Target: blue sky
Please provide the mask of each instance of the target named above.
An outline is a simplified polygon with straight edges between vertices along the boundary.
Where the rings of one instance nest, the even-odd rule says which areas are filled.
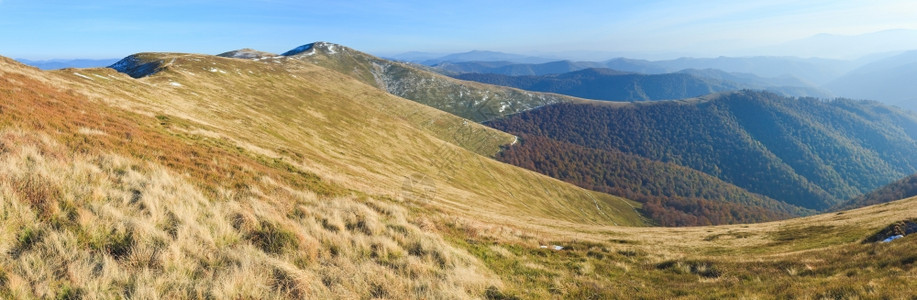
[[[138,52],[157,51],[216,53],[246,47],[278,53],[317,40],[334,42],[372,53],[385,55],[411,51],[450,53],[479,49],[521,53],[542,53],[572,51],[592,51],[622,53],[671,53],[675,55],[715,56],[739,53],[744,49],[777,44],[822,33],[853,35],[898,28],[917,29],[917,1],[528,1],[393,1],[289,1],[285,0],[219,1],[186,0],[130,1],[0,0],[0,55],[28,59],[71,58],[116,58]]]

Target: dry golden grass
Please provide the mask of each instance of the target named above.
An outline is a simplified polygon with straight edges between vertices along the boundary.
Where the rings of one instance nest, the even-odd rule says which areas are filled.
[[[109,69],[65,70],[57,72],[64,84],[89,91],[92,98],[135,111],[151,113],[161,120],[167,132],[209,142],[225,143],[229,147],[241,147],[268,160],[277,160],[286,166],[314,173],[325,181],[365,193],[404,200],[404,182],[412,176],[419,175],[433,180],[436,194],[430,200],[454,213],[473,211],[475,216],[491,215],[495,219],[524,215],[542,219],[537,223],[554,225],[557,220],[576,223],[639,225],[644,222],[632,209],[638,203],[604,194],[587,191],[539,174],[494,161],[475,154],[492,155],[502,145],[513,142],[512,136],[408,100],[397,98],[345,75],[293,59],[254,61],[185,54],[144,54],[137,57],[166,64],[162,71],[149,77],[134,79]],[[89,80],[74,74],[109,80]],[[203,136],[190,133],[203,131],[210,133]]]
[[[489,298],[570,299],[633,298],[798,298],[803,299],[908,298],[916,274],[913,236],[886,245],[860,242],[888,224],[917,216],[914,199],[859,210],[763,224],[684,228],[623,227],[643,224],[630,201],[589,191],[485,158],[512,137],[371,88],[347,76],[301,62],[257,62],[192,55],[150,55],[169,63],[160,74],[137,80],[107,69],[65,70],[47,74],[0,58],[0,219],[0,297],[5,298]],[[561,252],[540,247],[565,246]]]
[[[13,298],[60,298],[71,294],[87,298],[302,298],[339,298],[387,297],[466,298],[480,294],[488,287],[502,285],[465,252],[447,244],[439,237],[411,223],[402,207],[370,198],[338,197],[324,198],[308,191],[296,191],[262,178],[271,190],[255,190],[251,196],[240,199],[208,198],[184,177],[159,166],[119,156],[74,154],[47,136],[9,129],[0,132],[3,153],[0,157],[0,223],[3,229],[0,238],[0,251],[9,254],[0,257],[1,294]]]

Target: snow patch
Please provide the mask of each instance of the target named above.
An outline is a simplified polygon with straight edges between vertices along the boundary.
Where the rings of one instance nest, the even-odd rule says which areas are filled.
[[[564,247],[557,245],[551,245],[551,247],[550,247],[546,245],[541,245],[540,248],[543,249],[548,249],[548,248],[552,249],[556,251],[559,251],[564,249]]]
[[[74,72],[73,74],[79,77],[90,80],[94,81],[95,80],[87,76],[77,72]]]
[[[182,85],[180,83],[176,82],[170,82],[169,84],[172,86],[178,87],[182,87]]]
[[[905,236],[898,234],[900,235],[895,235],[887,238],[881,241],[881,243],[888,243],[893,241],[897,239],[903,238]]]

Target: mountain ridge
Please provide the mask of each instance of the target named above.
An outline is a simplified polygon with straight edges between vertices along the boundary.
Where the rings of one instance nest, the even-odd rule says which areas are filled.
[[[567,73],[536,76],[510,76],[494,74],[481,74],[471,73],[450,75],[455,78],[518,88],[525,90],[555,93],[596,100],[619,101],[646,101],[691,98],[719,92],[747,89],[760,89],[779,93],[789,96],[802,96],[829,97],[828,93],[791,78],[779,80],[762,78],[749,74],[732,74],[717,70],[699,70],[687,69],[676,73],[654,74],[644,74],[620,71],[604,68],[589,68]]]
[[[585,101],[574,97],[555,94],[524,91],[512,88],[461,81],[408,64],[386,60],[340,45],[322,42],[304,45],[297,48],[300,52],[286,57],[305,61],[352,76],[369,85],[377,87],[397,96],[418,102],[477,122],[495,119],[507,115],[552,103]]]

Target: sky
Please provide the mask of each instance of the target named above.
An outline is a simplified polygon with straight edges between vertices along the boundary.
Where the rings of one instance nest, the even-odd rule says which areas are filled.
[[[151,1],[115,0],[0,0],[0,55],[26,59],[117,58],[140,52],[162,51],[215,54],[241,48],[249,48],[278,53],[315,41],[328,41],[378,55],[390,55],[412,51],[447,53],[486,50],[525,54],[616,55],[638,57],[748,55],[785,43],[819,34],[856,35],[892,29],[917,30],[917,0],[840,1],[696,1],[556,1],[482,1],[478,0],[444,1],[385,0],[327,1],[252,0],[244,1],[163,0]]]

